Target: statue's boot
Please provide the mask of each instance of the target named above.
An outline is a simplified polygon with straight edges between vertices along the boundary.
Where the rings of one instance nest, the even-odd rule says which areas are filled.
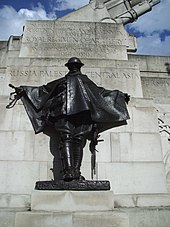
[[[64,181],[71,181],[75,178],[74,175],[74,159],[73,154],[72,145],[71,141],[65,141],[62,147],[61,152],[63,164],[64,173],[63,178]]]
[[[75,173],[74,178],[77,180],[85,180],[85,179],[81,174],[80,169],[82,161],[83,155],[83,148],[82,146],[78,146],[78,144],[75,146],[74,147],[73,153],[74,157],[74,168],[75,170],[74,175]]]

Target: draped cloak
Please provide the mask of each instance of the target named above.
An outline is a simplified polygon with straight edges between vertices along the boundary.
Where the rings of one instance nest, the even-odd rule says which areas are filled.
[[[21,86],[23,92],[22,101],[29,117],[33,127],[36,134],[41,132],[45,133],[46,129],[50,124],[52,125],[55,120],[63,116],[68,116],[74,115],[78,118],[78,113],[85,111],[90,111],[90,115],[92,120],[97,126],[99,132],[101,132],[111,128],[127,124],[126,120],[130,118],[127,109],[125,99],[125,94],[118,90],[107,90],[102,87],[98,86],[85,75],[80,72],[73,73],[69,72],[66,76],[59,79],[53,81],[45,85],[37,87],[27,86]]]

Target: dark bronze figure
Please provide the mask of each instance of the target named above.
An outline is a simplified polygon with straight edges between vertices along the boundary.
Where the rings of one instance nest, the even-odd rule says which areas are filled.
[[[80,169],[82,161],[84,147],[87,139],[91,141],[90,146],[90,150],[92,153],[92,172],[95,172],[95,147],[98,143],[99,133],[108,129],[111,128],[127,124],[125,120],[129,119],[129,115],[126,106],[129,100],[129,96],[117,90],[110,91],[98,86],[85,75],[81,74],[81,68],[84,64],[77,57],[71,57],[65,65],[69,70],[68,74],[64,77],[39,87],[26,86],[22,86],[15,88],[15,92],[11,93],[15,97],[7,107],[8,108],[13,107],[16,101],[21,98],[22,101],[36,133],[42,132],[50,136],[51,140],[50,143],[51,151],[54,157],[53,166],[54,181],[62,180],[69,182],[74,180],[79,181],[84,181],[85,179],[81,174]]]

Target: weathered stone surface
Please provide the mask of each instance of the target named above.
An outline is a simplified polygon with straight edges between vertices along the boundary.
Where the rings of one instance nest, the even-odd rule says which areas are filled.
[[[0,189],[0,193],[22,194],[30,194],[30,193],[34,187],[34,184],[36,180],[40,178],[40,163],[32,161],[1,161],[0,168],[0,185],[1,185]]]
[[[72,56],[76,56],[80,58],[122,59],[127,60],[126,46],[125,48],[127,35],[124,30],[122,25],[113,24],[109,24],[82,22],[70,22],[48,21],[27,21],[25,27],[25,28],[20,55],[20,57],[48,57],[69,58]]]
[[[151,98],[158,98],[165,97],[169,98],[170,96],[170,77],[165,78],[151,77],[142,77],[141,80],[142,80],[142,84],[144,97]]]
[[[8,210],[0,209],[0,226],[5,227],[15,227],[15,219],[16,211],[12,211],[14,212]]]
[[[40,191],[34,190],[32,194],[31,201],[31,210],[36,211],[48,211],[63,212],[63,211],[67,212],[82,211],[94,211],[92,212],[101,211],[106,211],[113,210],[114,208],[114,201],[113,192],[111,191],[94,191],[78,191],[80,192],[74,191]]]
[[[160,207],[160,208],[155,209],[150,208],[146,209],[135,209],[127,210],[127,212],[129,215],[129,226],[132,227],[154,227],[169,227],[170,219],[170,212],[169,208],[165,209]]]
[[[72,227],[72,216],[70,213],[66,213],[62,212],[63,213],[42,212],[22,212],[16,214],[15,225],[15,227],[63,227]],[[13,225],[12,227],[14,227]]]
[[[164,165],[162,162],[126,162],[118,163],[114,162],[116,163],[98,163],[98,171],[97,175],[99,179],[109,179],[109,180],[111,184],[111,190],[114,190],[115,195],[116,194],[130,194],[153,193],[165,193],[167,192],[165,172]]]
[[[104,226],[109,227],[109,226],[118,227],[129,227],[129,220],[128,215],[124,212],[119,211],[115,212],[107,212],[99,213],[101,212],[96,213],[92,212],[93,213],[80,213],[73,215],[73,226],[76,227],[82,226],[83,227],[92,226],[96,227],[100,226]]]
[[[16,209],[22,208],[29,209],[30,207],[30,198],[31,196],[27,194],[28,195],[24,194],[26,195],[22,194],[20,195],[14,194],[0,194],[0,210],[1,208],[6,209],[13,209],[11,208],[15,209],[18,208]]]
[[[77,227],[81,226],[83,227],[92,226],[96,227],[100,226],[104,226],[125,227],[129,227],[129,220],[128,216],[125,212],[117,211],[115,212],[86,212],[70,213],[64,212],[60,213],[48,212],[26,212],[18,213],[16,216],[16,226],[14,227],[28,227],[32,226],[33,227],[37,226],[50,227],[62,227],[60,226],[69,227]]]
[[[141,75],[145,74],[143,73],[158,73],[162,72],[158,75],[161,77],[161,74],[164,75],[166,75],[162,73],[167,73],[165,74],[168,75],[169,69],[170,57],[166,56],[154,56],[136,55],[131,55],[129,54],[128,56],[129,60],[139,64],[140,72],[141,70]]]
[[[170,199],[169,194],[144,194],[146,195],[138,194],[136,194],[131,195],[114,195],[114,200],[115,208],[121,208],[126,207],[130,208],[137,207],[151,207],[149,208],[158,207],[169,207],[170,205]]]
[[[112,161],[115,162],[140,162],[144,161],[148,162],[153,161],[157,162],[158,161],[162,162],[162,154],[160,153],[161,147],[160,135],[157,133],[111,133],[111,137],[112,157]],[[100,158],[101,162],[102,158]]]

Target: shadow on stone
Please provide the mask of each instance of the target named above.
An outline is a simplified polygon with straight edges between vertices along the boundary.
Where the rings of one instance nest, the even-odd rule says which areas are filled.
[[[169,77],[170,75],[170,63],[165,63],[166,69],[167,70]]]

